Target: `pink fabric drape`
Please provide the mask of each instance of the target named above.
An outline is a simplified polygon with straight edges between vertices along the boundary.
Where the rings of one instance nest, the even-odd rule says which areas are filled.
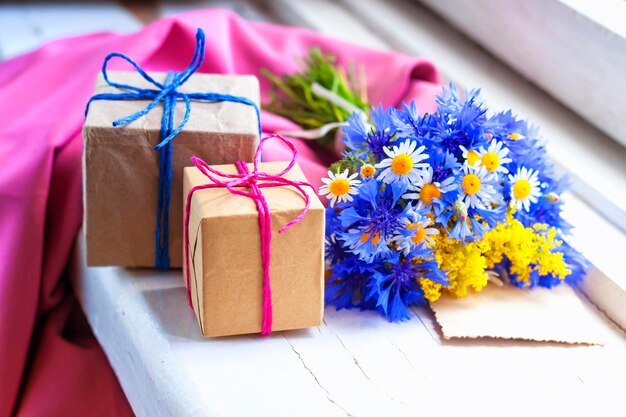
[[[82,219],[81,179],[82,128],[84,105],[91,95],[96,75],[106,54],[115,51],[127,54],[148,70],[182,70],[193,54],[195,30],[200,26],[207,32],[206,58],[200,72],[245,74],[258,74],[262,66],[279,73],[294,71],[298,67],[292,57],[303,56],[313,44],[335,54],[341,64],[353,61],[365,65],[370,101],[396,106],[403,100],[415,99],[423,112],[434,108],[433,98],[439,87],[439,76],[434,66],[426,61],[391,52],[376,51],[328,38],[306,30],[246,21],[226,10],[204,10],[191,12],[159,21],[134,34],[101,33],[54,41],[31,53],[0,64],[0,416],[132,416],[132,411],[99,345],[87,331],[68,282],[66,266]],[[316,185],[335,155],[317,153],[308,143],[293,140],[300,154],[300,163],[311,182]],[[262,118],[265,132],[295,128],[288,121],[264,112]],[[267,161],[288,159],[290,150],[269,142],[264,156]],[[269,83],[260,77],[262,92],[266,93]]]

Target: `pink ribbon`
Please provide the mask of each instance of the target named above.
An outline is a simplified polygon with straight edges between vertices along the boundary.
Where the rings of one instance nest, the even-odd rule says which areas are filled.
[[[282,233],[300,221],[306,214],[310,205],[309,197],[302,186],[314,187],[305,181],[292,181],[282,177],[295,165],[298,155],[296,148],[288,141],[279,135],[273,134],[261,139],[254,156],[252,173],[250,172],[246,163],[242,161],[235,162],[239,174],[230,174],[218,171],[196,156],[192,156],[191,160],[198,169],[209,179],[211,183],[195,186],[189,190],[186,201],[184,224],[185,259],[187,260],[185,270],[188,302],[193,310],[191,298],[190,281],[189,238],[188,233],[190,213],[190,206],[193,193],[198,190],[212,188],[226,188],[231,194],[243,196],[254,200],[257,206],[261,241],[261,260],[263,271],[263,313],[262,334],[270,334],[272,330],[272,298],[270,280],[271,241],[272,234],[270,210],[261,188],[285,186],[292,186],[301,193],[305,201],[305,207],[298,216],[279,229],[279,233]],[[292,152],[292,158],[287,167],[277,174],[272,174],[259,171],[258,166],[262,149],[264,142],[272,138],[278,138],[289,147]],[[248,187],[250,191],[237,190],[236,187]],[[216,176],[229,179],[222,180]]]

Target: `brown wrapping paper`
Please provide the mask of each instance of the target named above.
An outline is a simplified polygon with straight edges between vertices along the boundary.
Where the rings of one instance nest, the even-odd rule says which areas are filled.
[[[257,207],[252,199],[233,195],[223,188],[195,190],[190,207],[189,235],[191,267],[190,282],[193,307],[204,336],[220,336],[261,332],[262,323],[263,279],[260,238]],[[262,189],[271,211],[272,232],[270,273],[273,305],[273,331],[313,327],[321,324],[323,314],[324,250],[324,207],[310,187],[305,187],[311,202],[310,208],[304,219],[283,233],[278,233],[279,229],[298,215],[304,207],[303,196],[292,187],[271,187]],[[207,183],[208,179],[195,168],[184,168],[183,200],[191,187]],[[260,172],[278,173],[286,166],[285,162],[260,163]],[[284,177],[293,180],[307,181],[297,163]],[[234,164],[214,167],[225,173],[238,173]]]
[[[479,338],[483,337],[558,342],[573,344],[602,344],[604,340],[599,322],[598,314],[587,304],[568,285],[561,285],[550,290],[545,288],[521,289],[508,285],[501,287],[489,285],[479,293],[474,292],[463,298],[454,298],[446,296],[430,304],[440,325],[445,339],[460,338]]]
[[[83,129],[84,145],[84,187],[86,254],[88,266],[113,265],[132,267],[151,267],[155,265],[155,237],[159,154],[152,148],[161,141],[160,132],[162,104],[153,109],[149,114],[125,126],[113,127],[111,122],[143,109],[150,101],[114,101],[102,100],[91,104]],[[182,192],[182,168],[191,165],[189,157],[195,154],[210,164],[232,163],[238,160],[251,161],[259,141],[256,113],[252,107],[240,103],[192,101],[190,118],[184,129],[173,140],[173,169],[169,218],[169,253],[172,267],[182,267],[182,205],[179,197]],[[184,92],[212,92],[244,96],[259,104],[259,81],[253,76],[240,76],[195,74],[178,90]],[[146,88],[153,88],[135,72],[110,72],[110,80]],[[105,84],[101,75],[97,81],[95,94],[122,91]],[[185,104],[179,101],[175,110],[175,127],[181,122],[185,109]],[[163,83],[166,73],[149,73],[158,81]]]

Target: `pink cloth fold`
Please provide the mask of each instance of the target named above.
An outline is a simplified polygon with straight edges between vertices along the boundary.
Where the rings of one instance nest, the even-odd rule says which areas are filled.
[[[435,67],[427,61],[391,52],[376,51],[325,37],[307,30],[246,21],[226,10],[201,10],[161,20],[134,34],[99,33],[52,42],[33,52],[0,65],[0,416],[125,416],[133,413],[98,343],[73,320],[76,303],[67,279],[67,264],[82,218],[81,179],[82,128],[84,107],[93,90],[96,75],[106,54],[115,51],[128,54],[147,70],[182,70],[193,54],[195,30],[200,26],[207,32],[206,60],[199,72],[257,74],[262,66],[278,73],[289,73],[297,68],[294,58],[303,55],[314,45],[337,56],[339,63],[357,62],[365,66],[370,102],[396,105],[414,98],[422,111],[432,111],[440,80]],[[310,143],[294,140],[303,170],[312,184],[317,185],[327,166],[337,156],[318,152]],[[293,128],[292,123],[263,111],[262,120],[266,132]],[[280,145],[268,143],[264,156],[265,160],[289,160],[290,150]],[[267,94],[268,82],[260,77],[263,96]]]

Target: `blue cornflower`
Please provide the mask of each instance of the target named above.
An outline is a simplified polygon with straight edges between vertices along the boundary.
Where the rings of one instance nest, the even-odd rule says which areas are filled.
[[[427,123],[427,118],[420,117],[415,101],[412,101],[408,106],[404,101],[401,109],[394,109],[391,114],[391,120],[399,138],[415,140],[421,145],[428,137],[430,129]]]
[[[488,140],[496,139],[502,142],[510,150],[509,157],[518,164],[535,168],[543,168],[543,164],[552,164],[548,160],[544,142],[540,138],[538,128],[530,125],[524,120],[517,119],[509,109],[509,111],[497,113],[492,116],[485,122],[484,127],[485,135]]]
[[[438,146],[453,153],[460,160],[460,146],[470,149],[478,149],[486,144],[487,140],[484,133],[484,124],[487,119],[486,111],[480,98],[480,90],[476,89],[468,91],[466,100],[461,100],[459,90],[452,83],[447,89],[443,88],[442,95],[437,97],[438,109],[437,113],[428,117],[428,123],[431,131],[430,135],[434,140],[433,146]]]
[[[563,258],[567,267],[572,272],[563,280],[568,284],[574,287],[580,286],[590,265],[589,261],[583,257],[581,253],[580,253],[570,246],[567,242],[563,242],[557,250],[563,254]]]
[[[349,309],[356,307],[363,309],[374,309],[376,305],[374,300],[367,297],[367,288],[373,279],[377,264],[367,263],[355,257],[351,257],[342,262],[333,265],[331,271],[331,276],[326,280],[325,291],[325,302],[329,305],[335,305],[337,310],[344,308]]]
[[[342,240],[351,252],[359,256],[362,260],[369,261],[380,258],[391,251],[389,244],[390,240],[398,229],[403,227],[401,219],[406,216],[403,207],[397,203],[402,194],[406,191],[406,186],[400,183],[390,184],[385,185],[376,179],[371,179],[362,185],[352,205],[341,212],[338,217],[342,227],[342,232],[338,234],[338,239]]]
[[[383,268],[377,270],[369,284],[368,298],[376,299],[377,309],[386,316],[389,321],[398,321],[410,319],[408,307],[412,305],[425,304],[424,292],[418,280],[421,277],[427,278],[443,285],[448,285],[444,274],[439,270],[436,262],[431,259],[424,260],[419,257],[402,257],[399,252],[394,252],[387,258]]]
[[[392,120],[399,137],[415,140],[421,145],[425,145],[429,151],[437,150],[448,151],[460,160],[460,146],[477,150],[486,144],[487,140],[485,136],[483,126],[487,119],[486,111],[480,98],[480,90],[472,90],[468,92],[466,101],[461,99],[459,91],[454,85],[450,84],[448,88],[443,87],[441,95],[436,97],[438,108],[436,113],[420,116],[414,101],[409,105],[403,104],[402,108],[393,112]]]
[[[470,242],[483,237],[484,233],[490,230],[505,219],[505,208],[501,205],[494,208],[476,207],[471,207],[465,204],[462,199],[455,199],[451,192],[450,194],[439,200],[435,200],[435,210],[437,222],[446,228],[450,238]]]
[[[346,123],[343,127],[343,131],[345,135],[344,141],[347,147],[360,157],[370,153],[378,160],[384,157],[384,148],[391,145],[395,138],[395,129],[391,121],[391,107],[383,108],[381,104],[377,108],[372,108],[372,116],[373,126],[368,125],[364,119],[363,114],[354,113],[351,117],[347,118]]]
[[[431,155],[430,161],[433,168],[433,181],[443,182],[445,179],[457,174],[461,170],[462,165],[452,153],[446,150],[445,152],[440,149],[436,149]]]
[[[336,208],[328,207],[325,212],[326,214],[325,245],[325,259],[327,267],[329,267],[334,264],[342,262],[351,255],[346,252],[342,241],[338,240],[336,234],[339,229],[340,231],[340,222],[338,219]]]

